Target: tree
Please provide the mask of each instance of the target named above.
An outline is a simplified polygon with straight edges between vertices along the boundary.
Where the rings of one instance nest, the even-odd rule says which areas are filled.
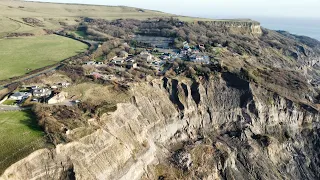
[[[129,50],[129,54],[135,54],[136,53],[135,49],[131,48]]]
[[[117,55],[116,54],[114,51],[111,51],[109,54],[108,52],[107,59],[110,60]]]

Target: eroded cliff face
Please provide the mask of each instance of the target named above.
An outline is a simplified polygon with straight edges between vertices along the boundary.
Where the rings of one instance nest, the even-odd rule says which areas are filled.
[[[208,80],[194,81],[185,78],[169,79],[155,79],[148,83],[132,84],[130,92],[132,96],[131,102],[119,104],[115,112],[108,114],[104,114],[100,120],[91,121],[100,127],[97,131],[79,140],[66,144],[60,144],[54,149],[43,149],[35,152],[7,169],[0,179],[124,179],[200,179],[319,179],[320,166],[319,161],[320,153],[318,149],[320,145],[319,138],[319,115],[316,110],[306,105],[295,103],[255,85],[247,82],[230,73],[224,73],[220,76],[212,77]]]
[[[254,21],[250,20],[238,20],[240,21],[232,20],[221,20],[217,21],[207,22],[212,24],[215,26],[224,28],[228,28],[233,32],[237,34],[247,34],[260,35],[262,34],[262,30],[259,22]]]

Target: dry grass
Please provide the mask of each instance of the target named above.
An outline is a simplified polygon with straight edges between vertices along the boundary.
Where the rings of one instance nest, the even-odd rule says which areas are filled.
[[[15,32],[28,32],[37,34],[42,31],[43,28],[52,29],[58,29],[62,27],[59,22],[63,22],[69,25],[76,24],[80,17],[84,17],[101,18],[111,20],[116,19],[123,18],[146,19],[152,17],[157,17],[170,16],[170,14],[154,11],[144,10],[144,12],[139,12],[139,8],[121,7],[103,6],[89,5],[67,4],[44,3],[36,2],[15,1],[9,0],[0,0],[0,23],[1,27],[0,33],[0,37],[8,33]],[[22,20],[25,16],[26,17],[36,18],[42,21],[45,27],[36,27],[29,26],[24,24]],[[13,19],[15,20],[10,20],[9,18]]]
[[[2,88],[4,89],[0,89],[0,100],[1,100],[10,92],[8,88]]]
[[[69,96],[73,96],[76,98],[89,103],[94,104],[101,104],[104,102],[108,102],[112,104],[114,104],[122,102],[126,102],[129,98],[130,96],[125,92],[120,91],[116,91],[112,85],[107,86],[91,83],[83,83],[67,88],[66,91],[68,92]]]
[[[52,74],[47,75],[43,75],[36,77],[24,82],[24,85],[28,86],[37,85],[42,86],[43,84],[47,84],[52,86],[53,85],[64,82],[71,82],[71,79],[67,76],[57,72]]]
[[[70,4],[45,3],[35,2],[19,1],[5,0],[0,0],[0,27],[5,27],[0,29],[0,37],[8,33],[13,32],[26,32],[33,33],[37,34],[41,32],[43,28],[52,29],[58,29],[62,27],[59,22],[63,22],[69,25],[76,24],[80,17],[102,18],[103,19],[112,20],[121,18],[126,19],[126,18],[143,20],[148,18],[159,17],[172,17],[181,19],[183,21],[209,21],[213,19],[198,18],[183,16],[178,16],[171,14],[161,12],[157,11],[146,10],[140,11],[140,8],[127,7],[119,6],[104,6],[92,5]],[[45,27],[34,27],[26,25],[22,23],[16,22],[18,21],[22,22],[22,18],[26,17],[36,18],[42,21]],[[15,21],[10,20],[7,17],[14,19]]]

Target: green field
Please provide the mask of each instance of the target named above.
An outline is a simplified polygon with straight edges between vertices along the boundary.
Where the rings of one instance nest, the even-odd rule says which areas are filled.
[[[181,16],[162,12],[143,9],[133,7],[117,6],[86,5],[80,4],[45,3],[24,1],[0,0],[0,37],[2,37],[9,33],[16,32],[27,32],[36,34],[36,35],[40,34],[43,28],[56,30],[62,27],[60,23],[61,21],[69,25],[73,25],[77,24],[81,17],[102,18],[100,19],[112,20],[122,18],[137,19],[141,20],[156,17],[171,17],[178,18],[184,21],[206,20],[204,21],[210,20],[210,19]],[[44,25],[44,27],[30,26],[24,24],[22,20],[24,17],[35,18],[41,21]]]
[[[34,116],[31,111],[15,111],[13,112],[0,112],[0,174],[9,166],[13,163],[26,156],[37,149],[41,148],[45,146],[44,134],[38,126]]]
[[[73,25],[77,24],[81,17],[101,18],[111,20],[115,19],[124,18],[145,19],[154,17],[173,16],[169,14],[156,11],[147,10],[143,10],[143,12],[138,8],[125,7],[121,6],[104,6],[92,5],[70,4],[47,3],[33,2],[24,1],[0,0],[0,38],[10,33],[15,32],[24,32],[33,33],[37,35],[41,34],[42,28],[57,30],[63,26],[59,22],[63,22],[69,25]],[[24,24],[22,18],[35,18],[41,21],[44,25],[44,27],[33,26],[29,26]]]
[[[47,35],[45,36],[28,37],[18,38],[0,39],[0,61],[1,65],[0,72],[0,80],[8,79],[12,77],[24,75],[32,70],[38,69],[42,67],[54,64],[64,59],[75,55],[86,50],[87,49],[87,45],[77,41],[67,38],[55,35]]]

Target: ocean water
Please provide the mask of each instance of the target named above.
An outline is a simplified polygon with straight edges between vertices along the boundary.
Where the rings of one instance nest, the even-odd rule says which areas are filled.
[[[284,30],[289,32],[293,34],[309,36],[320,41],[320,19],[294,18],[252,18],[255,20],[260,22],[263,27],[274,30]]]

